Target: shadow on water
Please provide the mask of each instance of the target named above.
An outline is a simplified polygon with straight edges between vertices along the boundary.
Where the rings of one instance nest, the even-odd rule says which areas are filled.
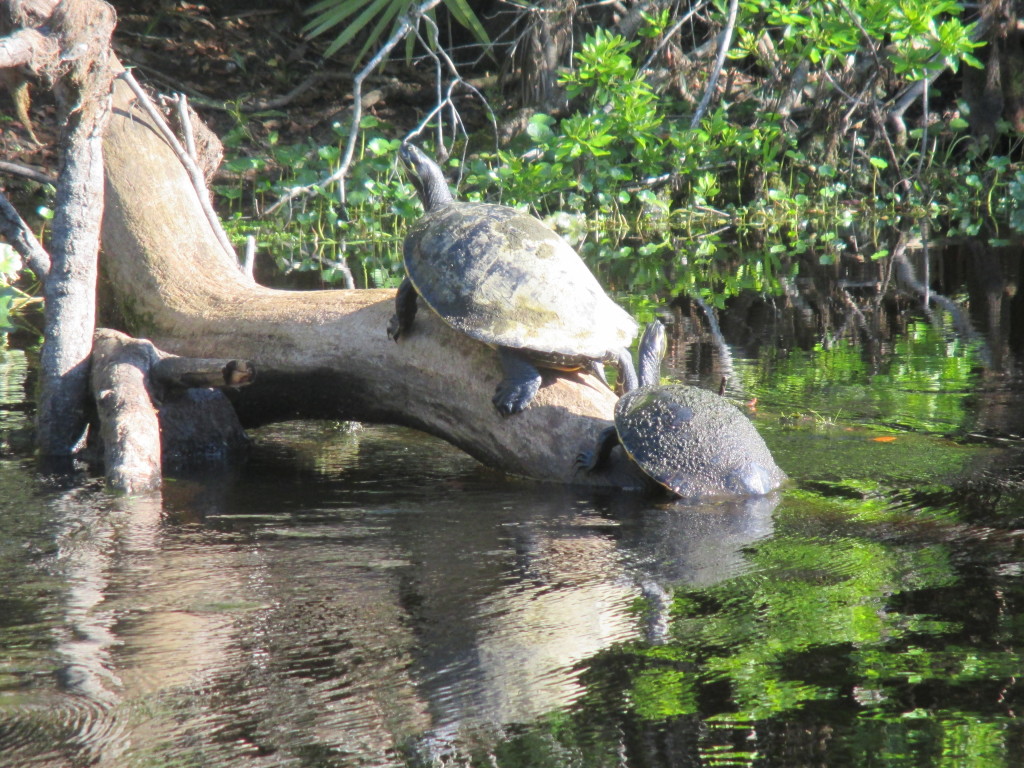
[[[1017,766],[1024,757],[1024,622],[1024,459],[1021,366],[1020,250],[974,246],[924,253],[907,247],[902,257],[805,268],[780,297],[740,295],[719,318],[686,299],[674,303],[675,343],[665,371],[674,378],[718,388],[750,415],[793,482],[780,495],[746,502],[695,505],[537,485],[503,478],[436,440],[403,429],[291,422],[260,429],[250,463],[232,472],[173,479],[152,497],[112,498],[95,480],[64,488],[41,483],[26,459],[28,365],[19,351],[0,349],[0,764],[14,766],[552,766]]]

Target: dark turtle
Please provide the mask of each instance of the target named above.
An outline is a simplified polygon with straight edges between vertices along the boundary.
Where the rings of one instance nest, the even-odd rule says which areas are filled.
[[[399,151],[426,212],[411,228],[404,242],[403,255],[407,275],[396,296],[396,312],[388,326],[388,335],[396,340],[409,333],[417,308],[417,295],[452,327],[497,349],[505,375],[492,400],[500,413],[510,415],[526,409],[542,382],[537,366],[559,370],[575,370],[611,361],[619,366],[620,380],[626,389],[636,386],[636,376],[627,348],[638,330],[635,321],[608,296],[572,247],[536,218],[506,206],[455,201],[438,165],[416,146],[404,143]]]
[[[779,487],[786,476],[775,463],[765,443],[748,418],[724,398],[708,390],[680,384],[658,385],[660,363],[665,347],[665,334],[661,323],[655,322],[647,326],[640,343],[640,387],[624,394],[616,404],[613,426],[602,432],[593,451],[580,454],[578,462],[589,471],[600,471],[608,465],[612,450],[617,444],[656,483],[681,497],[740,496],[763,495]]]

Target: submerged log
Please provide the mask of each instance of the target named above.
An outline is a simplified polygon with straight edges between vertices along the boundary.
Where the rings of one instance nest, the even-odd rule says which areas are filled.
[[[105,470],[108,483],[114,489],[135,493],[151,490],[160,485],[162,460],[159,422],[147,374],[159,355],[148,341],[133,339],[115,331],[100,328],[95,335],[92,355],[91,382],[99,420]]]
[[[638,471],[624,461],[607,474],[589,475],[576,469],[575,458],[611,420],[616,397],[604,383],[589,373],[550,376],[527,411],[505,419],[497,413],[490,399],[502,375],[496,351],[453,330],[426,308],[419,313],[414,331],[397,344],[387,338],[386,327],[395,307],[393,290],[284,291],[256,285],[220,247],[185,171],[124,82],[115,83],[114,108],[104,141],[107,204],[104,215],[102,273],[132,333],[151,339],[160,349],[182,356],[205,358],[239,357],[252,361],[260,373],[254,385],[230,394],[244,425],[296,418],[324,418],[398,424],[416,428],[447,440],[493,468],[539,480],[621,486],[638,486]]]
[[[106,480],[111,488],[129,493],[139,493],[159,488],[164,468],[177,470],[202,464],[227,462],[246,450],[248,440],[231,405],[221,391],[205,386],[205,376],[189,375],[219,362],[221,370],[252,370],[246,361],[198,361],[168,356],[146,339],[135,339],[117,331],[103,328],[96,331],[91,362],[91,387],[96,404]],[[236,378],[230,385],[240,386],[249,382]]]

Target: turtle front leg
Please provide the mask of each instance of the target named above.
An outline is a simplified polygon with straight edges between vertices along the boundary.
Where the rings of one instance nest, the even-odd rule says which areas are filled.
[[[624,348],[617,351],[616,356],[616,364],[619,372],[617,384],[617,389],[620,394],[625,394],[638,387],[638,380],[631,356],[628,349]]]
[[[417,311],[417,292],[410,279],[406,277],[401,284],[396,295],[396,312],[389,321],[387,328],[388,337],[397,342],[402,335],[406,335],[410,330]]]
[[[576,458],[576,466],[590,473],[606,470],[613,448],[620,443],[615,426],[610,426],[600,432],[593,449],[581,451]]]
[[[499,412],[506,416],[518,413],[527,407],[536,394],[542,382],[542,377],[538,369],[530,362],[512,350],[499,347],[498,352],[504,374],[504,378],[497,388],[492,401]]]

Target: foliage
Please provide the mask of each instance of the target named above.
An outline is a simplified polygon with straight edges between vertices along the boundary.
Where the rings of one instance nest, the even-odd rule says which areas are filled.
[[[855,0],[810,4],[787,0],[749,0],[743,3],[731,65],[749,84],[716,105],[693,131],[683,117],[693,106],[686,98],[655,87],[651,72],[638,63],[679,28],[666,10],[651,16],[635,41],[596,26],[574,52],[574,66],[559,78],[572,109],[563,116],[535,113],[525,133],[507,148],[468,155],[467,162],[449,165],[459,175],[461,197],[526,207],[549,220],[572,241],[614,294],[628,294],[629,308],[645,320],[666,297],[680,293],[699,296],[719,309],[742,290],[778,292],[780,277],[794,277],[795,257],[808,253],[829,264],[848,247],[847,232],[867,221],[926,217],[946,221],[949,233],[977,234],[986,217],[1024,223],[1024,179],[1010,154],[985,156],[967,132],[967,105],[952,103],[926,133],[912,126],[905,147],[886,140],[881,130],[868,130],[875,110],[909,84],[964,63],[976,67],[974,27],[960,21],[961,7],[954,2]],[[255,231],[285,272],[319,272],[324,282],[337,282],[350,269],[362,285],[396,285],[401,272],[397,246],[407,221],[418,215],[411,188],[395,169],[393,153],[399,128],[371,119],[360,125],[361,152],[347,178],[348,199],[342,208],[329,190],[321,190],[286,220],[252,221],[243,199],[269,203],[287,187],[324,179],[336,167],[347,129],[337,128],[338,145],[269,146],[269,157],[236,157],[228,170],[256,172],[255,188],[220,186],[219,193],[233,202],[235,236]],[[791,75],[803,61],[815,67],[798,97],[809,111],[796,131],[790,115],[778,109]],[[728,239],[748,243],[749,258],[724,260],[722,246]],[[332,12],[350,20],[356,7],[342,2]],[[879,259],[888,247],[881,242],[860,255]],[[774,60],[766,61],[763,40],[770,39]],[[767,67],[781,74],[773,80],[759,74]],[[276,168],[285,172],[277,182],[268,180]]]
[[[377,119],[369,116],[361,121],[362,150],[350,173],[345,207],[327,189],[318,189],[316,196],[288,211],[285,219],[258,220],[245,215],[250,204],[259,207],[289,185],[315,183],[339,160],[347,135],[345,128],[335,125],[336,144],[320,146],[313,142],[282,146],[272,141],[270,160],[240,156],[226,163],[226,171],[239,174],[240,184],[216,184],[215,193],[232,206],[225,226],[237,242],[249,235],[256,236],[258,249],[272,253],[277,266],[284,274],[311,273],[327,284],[342,282],[349,271],[355,271],[358,285],[365,287],[396,287],[401,280],[400,238],[406,224],[420,214],[414,188],[396,172],[394,161],[399,142],[382,136]],[[272,167],[288,168],[288,175],[274,184],[265,173]],[[250,171],[256,171],[256,181],[251,185],[243,180]],[[351,250],[359,254],[358,260],[349,258]]]
[[[303,29],[312,38],[343,25],[343,29],[328,45],[323,55],[328,58],[359,36],[373,20],[377,23],[365,34],[365,41],[355,57],[355,64],[359,63],[369,51],[381,43],[389,26],[388,36],[394,34],[402,17],[410,13],[416,4],[415,0],[374,0],[368,3],[363,0],[320,0],[308,8],[306,12],[313,17]],[[451,15],[457,22],[471,31],[476,39],[483,45],[490,44],[487,32],[466,0],[444,0],[445,5]],[[436,22],[428,28],[428,33],[433,39]],[[436,46],[436,40],[431,39],[431,44]],[[411,42],[416,38],[411,36],[407,39]],[[433,9],[429,13],[433,18]]]
[[[744,14],[737,25],[740,42],[734,55],[757,55],[757,35],[766,29],[780,32],[773,37],[778,55],[786,61],[799,61],[803,57],[827,70],[843,67],[846,57],[866,53],[878,54],[881,47],[892,44],[884,53],[894,73],[916,79],[940,68],[949,68],[955,72],[961,61],[980,67],[980,62],[970,53],[982,44],[971,39],[972,25],[964,25],[959,21],[962,5],[951,0],[906,0],[899,2],[884,0],[855,0],[809,4],[793,0],[744,0],[741,5]]]

